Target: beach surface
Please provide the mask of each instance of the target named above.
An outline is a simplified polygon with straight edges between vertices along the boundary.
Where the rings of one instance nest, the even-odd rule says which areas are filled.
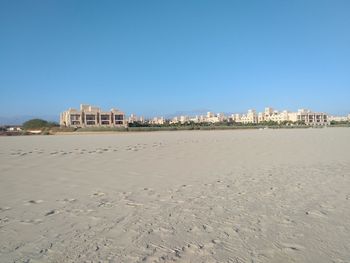
[[[0,137],[0,262],[252,262],[350,262],[350,128],[331,128],[311,129],[199,131],[99,134],[76,135]]]

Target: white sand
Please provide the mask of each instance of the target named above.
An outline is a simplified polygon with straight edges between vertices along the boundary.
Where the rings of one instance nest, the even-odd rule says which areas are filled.
[[[0,137],[0,262],[156,262],[350,262],[350,128],[327,128],[323,129],[211,131],[135,133],[92,135]]]

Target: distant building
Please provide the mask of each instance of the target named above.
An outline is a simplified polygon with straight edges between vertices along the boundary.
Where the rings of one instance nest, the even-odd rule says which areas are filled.
[[[10,132],[18,132],[22,131],[22,128],[19,126],[9,126],[11,127],[7,127],[6,130]]]
[[[289,121],[289,113],[288,111],[284,111],[280,112],[270,107],[266,107],[264,111],[265,112],[259,112],[258,115],[258,123],[265,122],[271,122],[269,121],[280,123],[285,121]]]
[[[198,117],[196,114],[196,116],[189,119],[189,121],[195,123],[199,123],[200,121],[199,115]]]
[[[228,119],[225,115],[224,113],[218,113],[217,116],[219,122],[223,122],[227,120]]]
[[[148,122],[151,124],[159,125],[163,125],[165,124],[165,120],[164,117],[155,117]]]
[[[128,119],[128,123],[134,123],[138,121],[137,116],[133,114],[132,113]]]
[[[280,112],[278,111],[274,111],[271,115],[267,117],[266,121],[271,121],[279,123],[287,121],[289,121],[289,112],[285,110],[285,111]]]
[[[233,114],[231,116],[232,121],[236,123],[241,123],[241,115],[237,113]]]
[[[307,125],[329,125],[329,119],[327,114],[322,112],[313,112],[309,110],[305,109],[299,109],[298,112],[293,113],[289,113],[289,120],[293,122],[301,122],[306,124]]]
[[[171,121],[170,119],[170,124],[176,124],[180,122],[180,118],[176,116],[177,117],[173,117]]]
[[[242,115],[241,118],[241,122],[245,124],[250,123],[258,123],[258,115],[256,114],[256,110],[252,109],[249,109],[246,115]]]
[[[216,123],[220,122],[220,118],[218,116],[212,115],[211,117],[207,117],[206,120],[206,122],[211,123]]]
[[[329,117],[329,121],[340,122],[346,122],[350,120],[350,113],[349,116],[331,116]]]
[[[127,121],[126,121],[124,112],[116,109],[112,109],[109,111],[103,111],[102,112],[100,108],[89,105],[80,104],[80,110],[70,108],[66,111],[62,112],[60,116],[60,126],[73,127],[123,127],[127,126]]]
[[[210,112],[207,112],[207,116],[205,117],[210,118],[211,118],[215,116],[214,113]]]
[[[233,122],[240,123],[240,122],[245,124],[252,123],[262,123],[271,121],[279,123],[287,122],[296,123],[301,122],[299,123],[304,123],[307,125],[330,125],[330,120],[327,114],[322,112],[313,112],[309,110],[303,109],[298,110],[298,112],[289,112],[286,110],[280,112],[270,107],[266,107],[264,111],[257,114],[255,110],[248,110],[247,114],[240,115],[238,114],[232,114],[231,118]],[[340,119],[344,119],[343,117]]]

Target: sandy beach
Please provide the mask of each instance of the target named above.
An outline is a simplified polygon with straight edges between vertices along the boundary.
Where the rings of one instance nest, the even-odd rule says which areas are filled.
[[[350,128],[324,128],[312,129],[158,132],[45,136],[0,137],[0,262],[350,262]]]

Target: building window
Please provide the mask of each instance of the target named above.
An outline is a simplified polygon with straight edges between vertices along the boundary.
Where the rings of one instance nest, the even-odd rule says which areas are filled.
[[[72,122],[75,121],[79,121],[80,119],[80,115],[78,114],[72,114],[70,117],[70,118]]]
[[[118,120],[119,121],[124,119],[124,116],[120,114],[116,115],[115,116],[115,120],[117,121]]]
[[[110,116],[108,115],[101,115],[101,121],[109,121],[110,120]]]
[[[86,115],[86,120],[89,121],[95,121],[96,120],[96,116],[94,115],[89,114],[91,115]]]

